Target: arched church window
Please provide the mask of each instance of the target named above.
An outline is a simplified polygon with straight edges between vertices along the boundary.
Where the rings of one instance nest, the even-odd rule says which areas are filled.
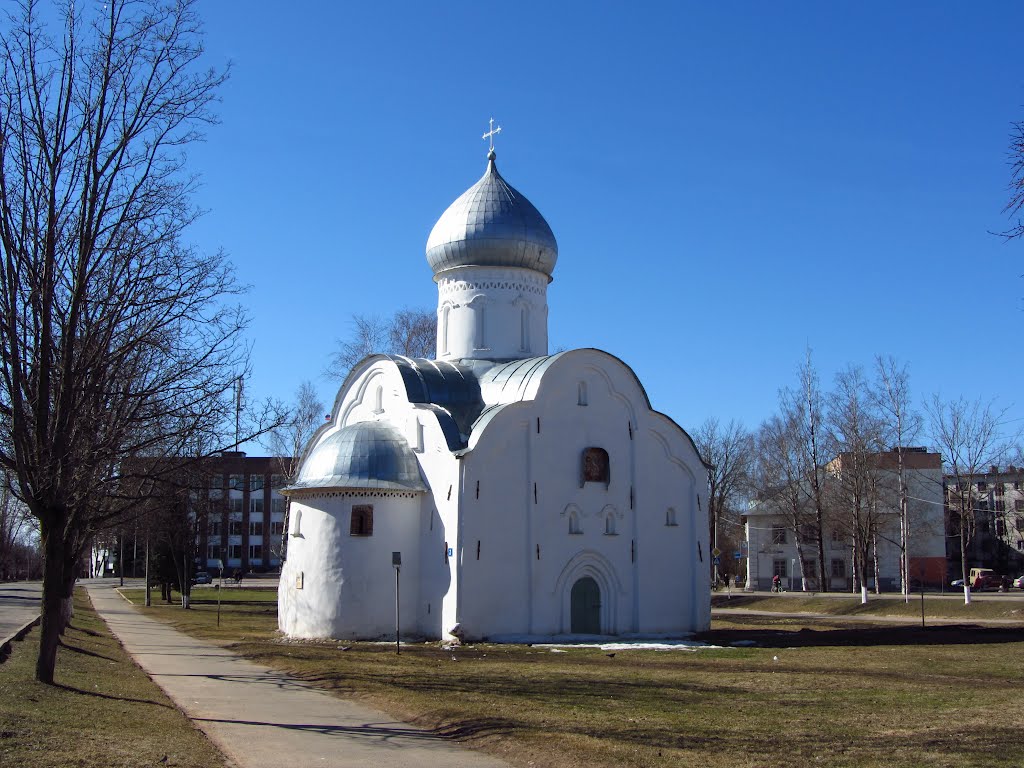
[[[610,474],[609,455],[604,449],[597,447],[589,447],[583,450],[582,459],[582,485],[588,482],[600,482],[609,485],[610,481]]]
[[[610,511],[605,515],[605,535],[616,535],[616,523],[614,513]]]
[[[355,536],[371,536],[373,532],[373,505],[353,505],[351,514],[350,535]]]
[[[676,517],[676,513],[675,509],[670,507],[666,511],[666,515],[665,526],[676,526],[678,525]]]
[[[422,453],[424,450],[424,425],[417,417],[414,424],[414,451]]]
[[[294,521],[293,526],[292,537],[302,537],[301,528],[302,511],[303,510],[299,509],[294,511]]]
[[[569,534],[581,534],[583,533],[578,514],[575,510],[570,512],[569,519]]]
[[[468,306],[472,309],[474,320],[474,349],[480,350],[487,349],[486,338],[486,301],[483,295],[478,295],[468,302]]]
[[[578,406],[587,406],[588,404],[587,382],[581,380],[578,384]]]
[[[439,341],[440,351],[440,355],[445,356],[448,354],[448,337],[449,317],[451,308],[450,305],[445,305],[441,311]]]

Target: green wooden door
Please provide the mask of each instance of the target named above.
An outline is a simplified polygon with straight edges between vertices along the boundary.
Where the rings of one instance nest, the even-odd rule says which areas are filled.
[[[573,586],[571,592],[571,633],[576,634],[601,634],[600,610],[601,606],[599,586],[592,577],[587,576],[578,580]]]

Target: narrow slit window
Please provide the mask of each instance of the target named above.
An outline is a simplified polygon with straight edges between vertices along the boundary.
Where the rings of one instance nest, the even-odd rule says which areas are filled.
[[[448,330],[449,324],[450,306],[445,305],[441,313],[441,317],[439,339],[441,348],[440,352],[442,356],[447,356],[448,352]]]

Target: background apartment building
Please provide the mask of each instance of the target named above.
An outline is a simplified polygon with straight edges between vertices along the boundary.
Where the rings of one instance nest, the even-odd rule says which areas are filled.
[[[287,500],[279,491],[286,483],[286,476],[281,474],[282,462],[274,457],[250,457],[241,452],[226,452],[220,456],[209,459],[204,467],[210,501],[205,510],[197,510],[197,562],[215,575],[222,560],[225,574],[231,574],[237,569],[243,572],[262,572],[280,569],[283,554],[282,547]]]
[[[985,474],[974,478],[969,489],[974,511],[973,529],[967,540],[967,568],[982,567],[991,568],[1001,575],[1015,577],[1024,574],[1024,468],[1011,465],[1001,470],[994,466]],[[962,577],[959,507],[955,500],[957,491],[955,478],[946,476],[944,490],[947,503],[947,556],[949,564],[948,580]]]
[[[748,590],[769,590],[774,576],[778,575],[786,589],[804,590],[799,564],[802,553],[807,590],[819,590],[818,568],[819,556],[809,487],[803,493],[806,503],[800,515],[782,511],[776,503],[757,501],[751,504],[744,518],[746,542],[740,554],[746,561]],[[907,447],[903,452],[908,501],[910,576],[913,585],[923,582],[930,588],[941,587],[947,576],[942,465],[940,455],[921,448]],[[893,450],[871,455],[876,493],[871,540],[872,553],[864,579],[870,589],[877,587],[883,591],[900,590],[900,529],[897,452]],[[854,555],[855,527],[839,488],[845,457],[839,456],[822,473],[826,489],[825,517],[823,534],[827,585],[831,591],[855,590],[858,586]]]

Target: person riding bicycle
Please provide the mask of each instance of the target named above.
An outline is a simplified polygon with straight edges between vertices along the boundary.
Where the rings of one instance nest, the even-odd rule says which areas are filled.
[[[775,574],[772,580],[772,592],[781,592],[781,579],[779,575]]]

